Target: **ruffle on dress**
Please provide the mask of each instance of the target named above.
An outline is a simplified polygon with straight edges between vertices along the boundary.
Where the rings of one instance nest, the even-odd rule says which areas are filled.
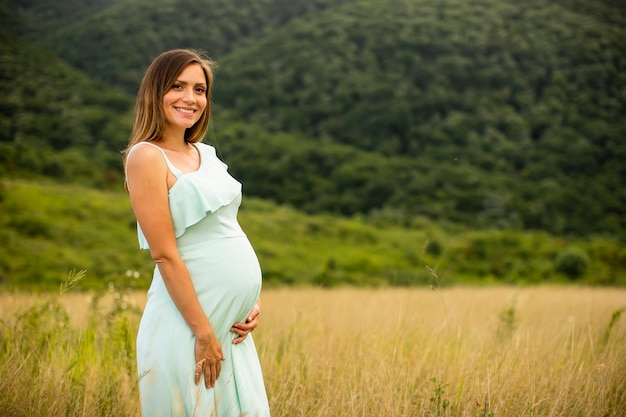
[[[185,230],[205,218],[208,214],[213,213],[234,201],[241,193],[242,185],[227,172],[228,166],[217,158],[214,147],[201,143],[196,144],[200,152],[201,160],[199,170],[180,175],[175,183],[169,191],[169,205],[176,238],[178,238],[184,234]],[[137,223],[139,243],[141,249],[149,250],[149,246],[141,228]]]

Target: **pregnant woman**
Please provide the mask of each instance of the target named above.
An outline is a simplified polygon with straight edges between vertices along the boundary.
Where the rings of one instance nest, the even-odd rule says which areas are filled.
[[[156,264],[137,338],[137,358],[142,416],[147,417],[171,416],[234,417],[266,417],[270,415],[259,359],[250,332],[257,327],[260,311],[261,271],[256,255],[237,221],[237,213],[241,200],[241,184],[228,174],[226,165],[217,158],[214,148],[200,142],[209,126],[213,76],[211,62],[192,50],[178,49],[160,54],[147,69],[138,92],[132,136],[125,152],[126,185],[137,221],[140,248],[149,250]]]

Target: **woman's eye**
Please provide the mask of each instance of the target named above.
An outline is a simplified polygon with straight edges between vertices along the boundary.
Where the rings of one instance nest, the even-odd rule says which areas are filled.
[[[178,84],[174,84],[172,87],[172,89],[181,89],[183,88],[182,85]]]
[[[204,94],[206,91],[206,89],[202,87],[197,87],[196,90],[197,93]]]

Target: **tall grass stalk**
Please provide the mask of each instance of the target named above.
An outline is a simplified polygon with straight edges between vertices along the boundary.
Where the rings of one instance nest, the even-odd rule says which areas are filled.
[[[435,283],[435,285],[431,285],[431,289],[434,291],[441,288],[438,274],[430,266],[426,266],[425,268]],[[445,299],[442,292],[439,292],[442,305],[445,317],[446,328],[447,328],[450,341],[452,341],[452,336],[449,324],[448,312],[446,304]]]

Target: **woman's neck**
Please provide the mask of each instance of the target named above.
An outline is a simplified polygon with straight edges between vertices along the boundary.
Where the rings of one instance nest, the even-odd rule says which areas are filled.
[[[163,147],[174,151],[179,150],[184,150],[188,148],[188,143],[184,137],[185,130],[174,132],[170,130],[166,130],[163,135],[160,141],[160,145]]]

